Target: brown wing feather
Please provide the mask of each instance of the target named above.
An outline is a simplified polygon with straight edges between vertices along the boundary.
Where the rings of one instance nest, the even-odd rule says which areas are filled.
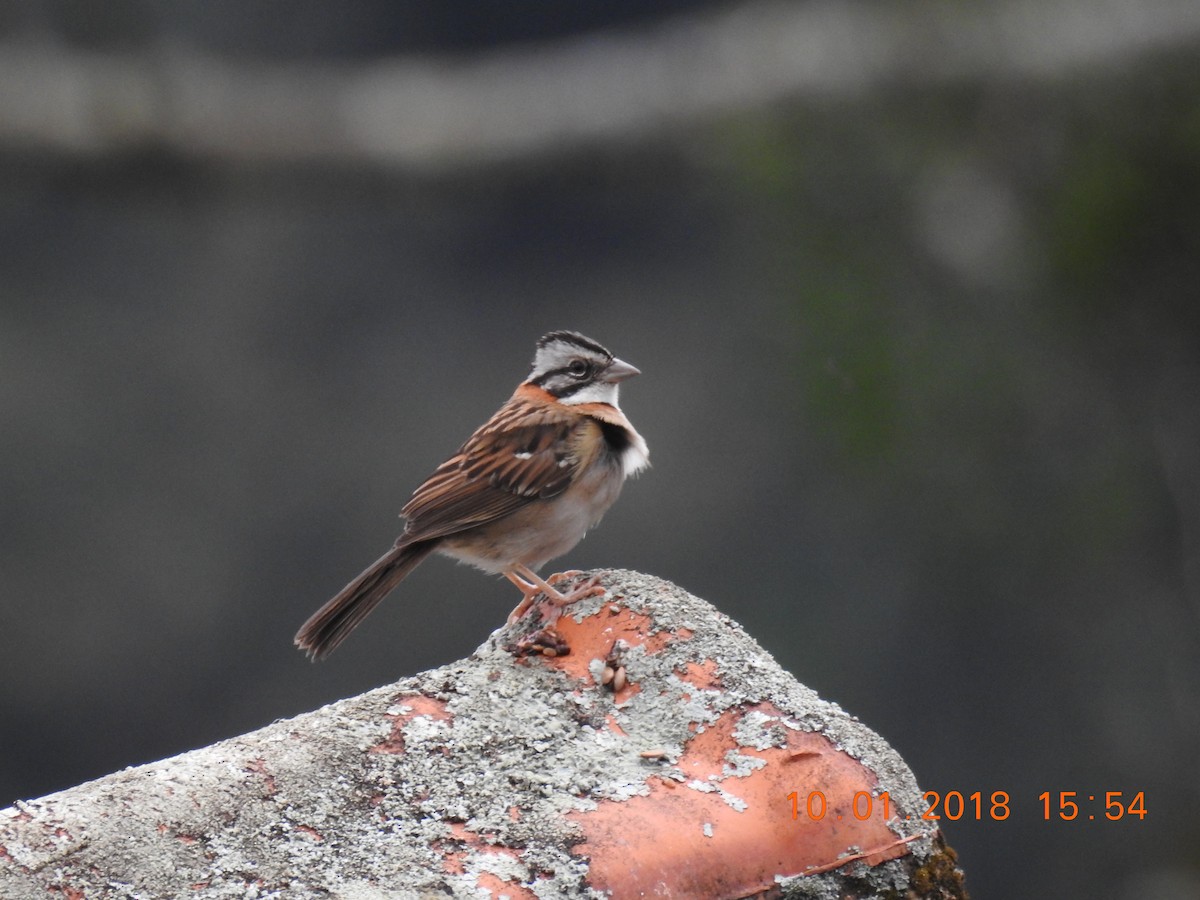
[[[565,490],[577,473],[579,460],[570,452],[572,430],[581,426],[584,418],[540,398],[541,391],[524,385],[499,411],[419,487],[401,512],[408,521],[402,541],[415,541],[441,537],[498,519],[535,500],[550,498]]]

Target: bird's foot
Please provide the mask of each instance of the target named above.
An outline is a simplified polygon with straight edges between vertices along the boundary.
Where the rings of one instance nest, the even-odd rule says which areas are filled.
[[[599,582],[599,576],[593,576],[565,593],[556,590],[554,594],[545,594],[546,601],[556,606],[565,606],[593,596],[602,596],[608,592]],[[578,577],[583,572],[568,572],[550,576],[547,582],[553,585]]]
[[[525,566],[505,574],[522,591],[522,600],[508,617],[508,624],[512,625],[533,609],[541,620],[540,627],[508,648],[517,656],[540,655],[552,657],[570,654],[570,648],[555,626],[568,605],[586,598],[606,594],[606,589],[600,585],[598,577],[588,578],[564,592],[555,586],[578,578],[583,572],[571,571],[555,574],[544,580]]]
[[[535,605],[541,609],[545,607],[562,607],[586,598],[606,594],[606,589],[599,584],[599,577],[595,576],[565,592],[560,591],[555,585],[578,577],[584,573],[576,570],[553,574],[547,579],[543,579],[527,567],[522,566],[504,574],[508,579],[522,591],[522,600],[509,615],[508,624],[512,624],[523,616]],[[560,617],[561,610],[556,610],[552,616],[542,613],[549,626]]]

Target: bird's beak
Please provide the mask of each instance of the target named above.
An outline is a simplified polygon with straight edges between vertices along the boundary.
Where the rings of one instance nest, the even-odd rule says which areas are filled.
[[[599,376],[599,380],[608,383],[618,383],[634,376],[641,374],[639,369],[630,364],[615,358]]]

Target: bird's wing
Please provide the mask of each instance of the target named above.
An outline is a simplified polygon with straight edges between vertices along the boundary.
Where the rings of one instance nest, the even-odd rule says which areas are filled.
[[[555,496],[566,489],[578,472],[580,464],[575,437],[577,429],[589,425],[590,419],[518,391],[504,406],[418,488],[401,513],[408,521],[402,541],[417,541],[447,536],[500,518],[529,503]]]

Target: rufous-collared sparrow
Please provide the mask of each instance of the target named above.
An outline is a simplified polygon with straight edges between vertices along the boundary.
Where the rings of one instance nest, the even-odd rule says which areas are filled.
[[[314,658],[325,658],[425,557],[436,551],[508,578],[524,595],[509,621],[523,614],[540,594],[557,607],[597,592],[589,583],[564,594],[536,574],[536,569],[573,548],[615,501],[626,478],[648,466],[648,446],[618,407],[619,383],[640,373],[593,340],[571,331],[554,331],[539,339],[531,373],[506,403],[416,490],[402,511],[407,525],[393,547],[323,606],[299,630],[294,643]]]

